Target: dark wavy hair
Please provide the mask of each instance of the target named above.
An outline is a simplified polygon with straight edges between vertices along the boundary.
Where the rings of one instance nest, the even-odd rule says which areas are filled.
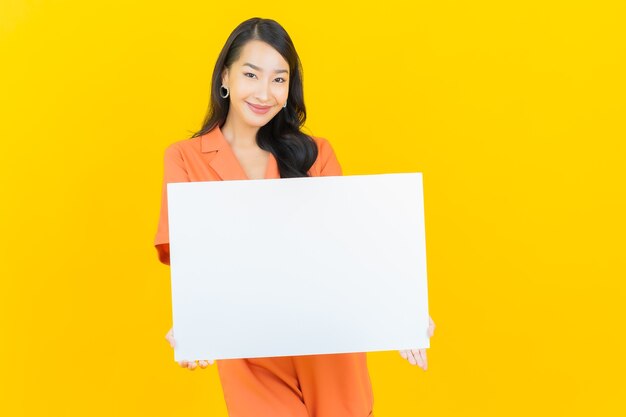
[[[213,72],[209,107],[201,130],[193,134],[192,138],[200,136],[210,131],[217,125],[221,128],[225,122],[229,110],[230,100],[223,99],[219,94],[222,81],[221,77],[224,69],[229,67],[238,59],[245,44],[252,40],[260,40],[272,46],[289,63],[289,89],[287,107],[282,109],[265,125],[259,128],[256,137],[257,144],[261,149],[271,152],[276,159],[281,178],[306,177],[318,154],[318,149],[314,140],[300,130],[306,119],[306,112],[303,94],[301,62],[289,35],[279,23],[273,20],[254,17],[239,24],[230,35],[220,53]]]

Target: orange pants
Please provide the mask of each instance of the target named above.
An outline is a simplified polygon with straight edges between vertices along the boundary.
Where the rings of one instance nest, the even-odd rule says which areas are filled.
[[[373,393],[367,366],[366,353],[358,353],[292,356],[219,360],[217,364],[229,417],[373,417]]]

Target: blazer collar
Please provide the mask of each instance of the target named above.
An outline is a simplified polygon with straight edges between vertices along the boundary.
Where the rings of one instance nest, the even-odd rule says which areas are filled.
[[[209,164],[216,172],[222,180],[244,180],[249,179],[236,157],[230,145],[223,135],[219,125],[216,125],[212,130],[202,135],[201,142],[201,151],[204,153],[215,152],[214,157],[210,160]],[[270,153],[264,178],[267,179],[276,178],[280,178],[278,167],[274,155]]]

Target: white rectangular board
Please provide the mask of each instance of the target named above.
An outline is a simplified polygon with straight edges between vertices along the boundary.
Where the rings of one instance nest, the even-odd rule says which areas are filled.
[[[167,183],[168,198],[173,325],[176,342],[175,360],[227,359],[394,350],[429,347],[427,281],[422,173],[417,173]]]

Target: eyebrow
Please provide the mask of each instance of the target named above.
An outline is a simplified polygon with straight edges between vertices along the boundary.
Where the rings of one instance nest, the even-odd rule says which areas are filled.
[[[250,63],[244,63],[243,66],[248,66],[258,71],[262,71],[263,70],[259,67]],[[288,73],[288,71],[284,69],[278,69],[273,72],[277,73]]]

